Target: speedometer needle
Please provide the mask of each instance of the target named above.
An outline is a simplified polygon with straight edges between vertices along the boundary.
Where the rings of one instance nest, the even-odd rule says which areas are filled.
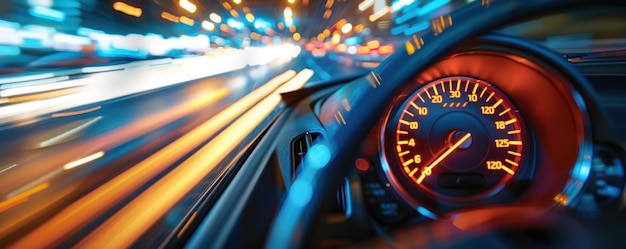
[[[432,173],[432,169],[436,166],[444,159],[462,144],[466,141],[471,137],[471,133],[467,133],[467,134],[463,136],[460,140],[455,143],[430,164],[426,167],[423,170],[420,176],[417,180],[417,184],[421,184],[421,183],[424,179],[426,176],[430,176]]]

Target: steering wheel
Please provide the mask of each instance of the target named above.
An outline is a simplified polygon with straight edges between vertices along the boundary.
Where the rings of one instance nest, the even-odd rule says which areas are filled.
[[[405,46],[397,49],[397,51],[368,75],[351,82],[337,92],[358,89],[345,99],[355,109],[343,115],[345,122],[325,122],[326,135],[310,148],[301,166],[302,170],[289,188],[285,199],[274,221],[265,246],[269,248],[288,248],[301,247],[313,226],[316,215],[324,196],[334,190],[347,171],[358,149],[357,142],[361,140],[376,123],[378,117],[377,113],[383,113],[386,106],[400,90],[405,82],[417,73],[422,71],[464,41],[484,34],[498,27],[533,16],[542,15],[550,12],[609,1],[566,0],[562,1],[534,0],[497,1],[483,0],[474,2],[450,16],[450,26],[444,27],[435,25],[422,37],[412,36]],[[604,120],[604,115],[598,106],[594,105],[596,96],[583,76],[566,63],[560,63],[557,68],[573,82],[579,82],[576,86],[587,104],[588,112],[592,119]],[[322,120],[326,114],[335,113],[341,106],[323,106],[320,112]],[[593,134],[595,139],[611,136],[601,127],[594,127]],[[562,57],[555,54],[550,54],[552,61],[563,61]]]

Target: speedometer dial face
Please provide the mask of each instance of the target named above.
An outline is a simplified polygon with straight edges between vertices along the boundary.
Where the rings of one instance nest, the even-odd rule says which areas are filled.
[[[412,94],[390,115],[385,128],[385,152],[388,162],[388,170],[403,184],[405,189],[426,193],[432,197],[450,200],[471,200],[484,197],[500,190],[524,167],[522,163],[528,144],[524,140],[526,129],[522,118],[516,107],[506,95],[494,86],[484,81],[466,77],[448,77],[428,83]]]

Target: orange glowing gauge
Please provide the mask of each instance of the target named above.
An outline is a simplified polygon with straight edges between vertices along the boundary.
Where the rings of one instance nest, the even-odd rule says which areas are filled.
[[[523,167],[524,157],[530,142],[525,141],[526,128],[522,117],[515,105],[506,95],[494,86],[484,81],[466,77],[448,77],[425,84],[393,109],[389,116],[384,131],[384,146],[385,162],[383,168],[396,184],[402,186],[402,192],[420,192],[438,199],[451,200],[475,200],[498,193]]]

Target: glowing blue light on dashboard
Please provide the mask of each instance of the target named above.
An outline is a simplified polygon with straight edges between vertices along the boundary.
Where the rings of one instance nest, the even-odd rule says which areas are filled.
[[[321,168],[325,167],[330,160],[331,155],[330,150],[326,145],[321,143],[317,143],[311,147],[307,153],[305,158],[306,166],[316,168]]]
[[[232,28],[237,29],[242,29],[244,26],[245,25],[241,22],[237,21],[233,19],[228,19],[226,23],[228,23],[226,24]]]
[[[55,21],[59,22],[63,22],[65,20],[66,16],[64,12],[44,7],[37,6],[29,8],[29,12],[32,16],[41,18]]]
[[[297,179],[292,185],[289,192],[288,197],[291,203],[295,204],[297,206],[301,207],[307,205],[311,199],[312,195],[312,188],[310,183],[304,180],[300,179]]]
[[[419,213],[427,217],[432,219],[436,219],[437,217],[436,215],[429,210],[423,207],[419,206],[417,209],[418,213]]]

